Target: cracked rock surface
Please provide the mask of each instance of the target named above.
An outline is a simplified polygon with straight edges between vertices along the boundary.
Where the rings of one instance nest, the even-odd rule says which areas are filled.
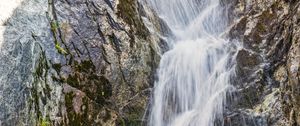
[[[236,17],[232,27],[228,33],[229,38],[240,41],[244,48],[238,53],[237,60],[237,79],[235,84],[239,88],[229,106],[226,118],[225,125],[251,125],[268,126],[272,125],[279,126],[295,126],[300,125],[299,93],[300,81],[299,75],[300,71],[299,67],[300,63],[300,50],[299,39],[300,33],[299,29],[300,19],[300,2],[296,0],[259,0],[255,1],[251,0],[238,0],[234,2],[234,9],[232,10]]]
[[[146,111],[151,89],[154,79],[154,73],[160,57],[161,39],[153,32],[158,32],[163,26],[159,24],[159,20],[149,8],[136,1],[124,0],[24,0],[22,4],[16,9],[11,17],[3,24],[5,28],[2,43],[0,61],[1,66],[0,70],[3,75],[1,75],[0,94],[0,112],[5,114],[0,114],[1,125],[41,125],[45,124],[62,125],[101,125],[105,126],[118,125],[139,125],[144,122],[143,117]],[[143,21],[154,22],[158,22],[157,24],[145,25]],[[154,31],[149,31],[150,27]]]
[[[1,19],[0,30],[3,34],[0,38],[0,126],[21,125],[68,125],[75,126],[79,125],[86,126],[90,125],[103,126],[133,126],[146,125],[149,101],[153,85],[156,78],[155,73],[162,53],[168,50],[166,42],[163,38],[173,36],[166,23],[162,20],[150,9],[145,1],[131,0],[23,0],[21,5],[14,10],[12,15],[5,20]],[[228,96],[228,106],[224,106],[224,126],[296,126],[300,125],[300,22],[300,2],[296,0],[220,0],[225,4],[230,4],[230,20],[232,24],[225,35],[234,42],[239,41],[244,48],[239,50],[236,57],[236,77],[232,83],[236,88],[232,96]]]

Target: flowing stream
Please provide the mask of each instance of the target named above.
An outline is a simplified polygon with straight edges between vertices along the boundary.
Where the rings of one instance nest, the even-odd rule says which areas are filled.
[[[222,37],[222,34],[228,26],[227,15],[227,6],[218,0],[151,0],[150,3],[162,19],[167,23],[174,35],[175,36],[167,40],[171,49],[162,56],[158,73],[159,79],[155,84],[152,103],[150,109],[150,126],[210,126],[223,124],[223,113],[226,102],[226,97],[233,87],[230,84],[230,79],[234,73],[235,64],[233,59],[236,49],[233,44]]]

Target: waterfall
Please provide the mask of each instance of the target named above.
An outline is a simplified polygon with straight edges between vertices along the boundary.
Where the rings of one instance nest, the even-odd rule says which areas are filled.
[[[234,73],[235,64],[233,60],[236,48],[234,48],[235,45],[221,36],[228,25],[226,6],[221,1],[215,0],[151,0],[150,3],[153,8],[158,14],[169,26],[175,37],[167,39],[171,49],[162,56],[158,72],[158,79],[155,84],[152,101],[150,108],[150,113],[149,126],[203,126],[222,125],[223,121],[223,110],[226,103],[226,97],[231,89],[235,89],[230,84],[230,79]]]

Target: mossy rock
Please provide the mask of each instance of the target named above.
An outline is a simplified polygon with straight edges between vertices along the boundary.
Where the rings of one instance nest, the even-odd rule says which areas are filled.
[[[129,24],[132,30],[133,30],[133,26],[135,30],[136,28],[135,34],[141,37],[146,38],[149,33],[149,32],[145,26],[141,18],[138,13],[137,9],[137,5],[136,1],[132,0],[119,0],[119,3],[117,7],[117,15],[121,18],[128,24]]]

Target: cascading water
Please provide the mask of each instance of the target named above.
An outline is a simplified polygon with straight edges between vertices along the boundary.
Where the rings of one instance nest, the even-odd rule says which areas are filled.
[[[215,0],[151,0],[150,3],[160,16],[169,26],[175,37],[168,40],[171,49],[162,56],[158,74],[159,80],[155,83],[153,101],[150,111],[149,126],[203,126],[222,125],[222,113],[226,99],[226,95],[232,87],[230,81],[231,76],[234,72],[234,61],[231,60],[235,51],[231,48],[232,44],[221,37],[222,32],[227,28],[226,6],[221,4],[223,1]],[[217,121],[221,123],[216,124]]]

